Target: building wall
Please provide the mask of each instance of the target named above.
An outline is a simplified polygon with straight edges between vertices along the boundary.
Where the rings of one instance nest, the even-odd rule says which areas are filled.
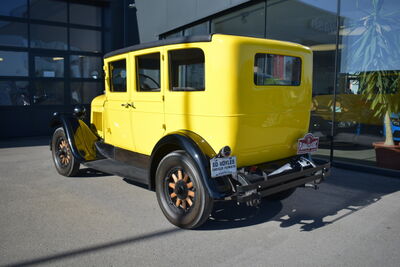
[[[248,0],[136,0],[137,14],[140,40],[142,43],[157,40],[160,34],[203,18],[238,5],[250,1]]]

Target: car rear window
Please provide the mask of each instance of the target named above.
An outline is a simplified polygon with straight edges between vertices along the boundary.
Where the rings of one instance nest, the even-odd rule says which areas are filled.
[[[261,86],[268,85],[276,85],[295,86],[299,86],[301,81],[301,59],[298,57],[270,54],[260,53],[255,54],[254,71],[254,83]]]

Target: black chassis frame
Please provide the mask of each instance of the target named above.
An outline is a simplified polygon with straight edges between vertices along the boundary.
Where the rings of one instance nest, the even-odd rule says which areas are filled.
[[[233,190],[228,192],[224,190],[221,191],[221,178],[224,185],[231,185],[228,177],[211,178],[210,160],[218,155],[205,140],[195,133],[185,130],[175,132],[163,137],[156,145],[153,150],[151,156],[144,155],[119,148],[104,143],[100,137],[76,115],[71,113],[59,113],[55,112],[49,126],[53,128],[63,127],[73,155],[78,162],[92,168],[108,173],[112,173],[145,185],[151,190],[155,190],[155,174],[158,164],[164,156],[175,150],[183,150],[187,152],[196,163],[200,171],[202,180],[210,196],[216,200],[226,200],[233,199],[240,203],[254,200],[312,182],[321,181],[330,174],[330,162],[309,169],[296,171],[293,173],[277,175],[270,179],[244,185],[239,185]],[[91,141],[85,140],[83,137],[88,135],[97,136]],[[89,159],[86,155],[97,155]],[[80,148],[76,147],[79,142]]]
[[[278,175],[274,176],[267,180],[262,181],[245,185],[241,185],[236,187],[236,191],[232,198],[233,199],[240,203],[248,203],[249,201],[258,200],[264,197],[272,195],[280,192],[286,190],[297,187],[303,186],[306,184],[313,182],[312,186],[317,189],[316,185],[322,182],[326,177],[330,175],[330,170],[331,164],[328,162],[321,165],[311,168],[303,170],[299,170],[292,173]]]

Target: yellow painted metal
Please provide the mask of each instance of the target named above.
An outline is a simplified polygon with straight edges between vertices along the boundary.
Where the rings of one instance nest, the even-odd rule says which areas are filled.
[[[129,58],[133,66],[132,72],[128,72],[134,80],[133,86],[129,88],[132,90],[131,101],[134,104],[132,120],[133,124],[131,129],[135,142],[136,152],[143,154],[150,155],[155,145],[165,134],[164,119],[164,104],[163,97],[164,91],[167,86],[167,67],[163,65],[161,61],[164,49],[161,46],[156,48],[151,48],[133,52],[131,53]],[[138,56],[144,55],[154,53],[160,53],[161,78],[160,76],[161,85],[160,92],[142,92],[137,88],[138,84],[137,79],[137,67],[136,60]]]
[[[129,150],[135,150],[132,128],[132,108],[126,106],[129,104],[132,93],[132,87],[134,83],[134,79],[133,75],[130,75],[133,65],[133,64],[129,59],[127,54],[114,56],[114,57],[105,59],[104,63],[106,68],[106,100],[104,104],[103,122],[104,128],[104,139],[106,143]],[[110,91],[108,71],[109,63],[115,61],[126,59],[127,75],[127,92],[112,92]]]
[[[308,48],[297,44],[256,38],[214,34],[211,42],[204,42],[168,45],[163,47],[147,49],[107,58],[104,63],[126,56],[128,60],[128,92],[116,99],[106,85],[106,102],[103,117],[103,137],[108,143],[148,155],[163,135],[180,130],[189,130],[201,136],[216,151],[226,145],[232,147],[232,154],[237,156],[238,166],[246,166],[288,157],[296,154],[297,139],[303,137],[308,130],[311,106],[312,66],[312,51]],[[199,48],[205,53],[205,91],[170,91],[168,68],[169,64],[168,52],[174,49]],[[300,57],[302,62],[301,84],[297,86],[258,86],[254,84],[254,62],[256,53],[268,53]],[[165,57],[161,65],[162,71],[161,78],[162,88],[161,92],[140,92],[136,91],[135,62],[135,55],[158,51]],[[120,134],[107,134],[107,125],[122,121],[132,121],[131,132],[132,136]],[[119,109],[108,102],[122,100],[133,102],[136,108],[125,114],[125,110]],[[96,98],[94,104],[99,105]]]
[[[105,99],[106,99],[104,94],[96,97],[92,100],[91,107],[91,114],[90,118],[91,120],[90,122],[94,129],[96,129],[97,134],[101,137],[104,138],[104,134],[103,129],[104,129],[103,124],[104,126],[103,117],[104,107]]]

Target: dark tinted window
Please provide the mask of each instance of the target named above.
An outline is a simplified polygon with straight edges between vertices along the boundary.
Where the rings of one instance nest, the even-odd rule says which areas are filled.
[[[94,26],[101,26],[101,9],[100,7],[87,5],[71,3],[70,6],[70,23],[76,24],[80,24]]]
[[[75,29],[71,28],[70,31],[70,49],[75,51],[79,51],[100,52],[101,50],[101,33],[100,31],[96,31],[83,29]]]
[[[64,103],[64,82],[52,81],[48,81],[43,80],[39,81],[34,82],[34,94],[33,98],[34,104],[39,105],[63,105]]]
[[[94,98],[99,95],[102,94],[103,90],[103,85],[102,83],[94,82],[72,82],[71,85],[71,103],[74,104],[90,104],[93,99]]]
[[[26,23],[15,22],[9,21],[2,21],[4,20],[0,21],[0,45],[9,46],[27,47],[28,45],[28,24]]]
[[[154,53],[137,57],[137,66],[138,70],[137,75],[138,75],[137,79],[138,83],[138,91],[145,91],[149,92],[153,91],[160,91],[160,53]]]
[[[263,54],[259,53],[255,55],[254,72],[254,83],[257,85],[287,85],[296,86],[300,85],[301,63],[301,59],[297,57],[269,54]]]
[[[171,90],[176,91],[200,91],[205,90],[205,66],[204,68],[205,60],[204,54],[201,49],[195,48],[193,49],[186,49],[170,51],[169,53],[170,67],[170,72]]]
[[[53,57],[47,57],[35,56],[35,76],[38,77],[45,77],[49,78],[60,77],[64,77],[64,57],[57,56]]]
[[[56,49],[63,50],[67,50],[68,46],[67,45],[67,28],[54,26],[40,25],[30,24],[31,34],[31,47],[35,48]]]
[[[0,1],[0,15],[18,17],[27,17],[27,0],[15,0],[9,1],[4,0]]]
[[[110,91],[113,92],[126,92],[127,90],[127,85],[126,87],[127,82],[126,75],[127,75],[126,70],[126,61],[125,59],[123,60],[115,61],[110,63],[109,65],[110,79],[111,80],[110,87]]]
[[[67,2],[54,0],[30,0],[30,15],[32,19],[37,19],[51,21],[63,22],[67,22]]]
[[[0,51],[0,76],[28,76],[28,53],[26,52],[2,51]]]
[[[100,57],[89,56],[83,55],[73,55],[71,56],[70,57],[70,71],[71,77],[76,78],[86,78],[99,79],[103,76],[102,63],[102,58]]]
[[[11,81],[5,80],[7,81],[0,81],[0,106],[8,106],[12,105],[25,106],[30,105],[29,85],[28,82],[24,81]]]

